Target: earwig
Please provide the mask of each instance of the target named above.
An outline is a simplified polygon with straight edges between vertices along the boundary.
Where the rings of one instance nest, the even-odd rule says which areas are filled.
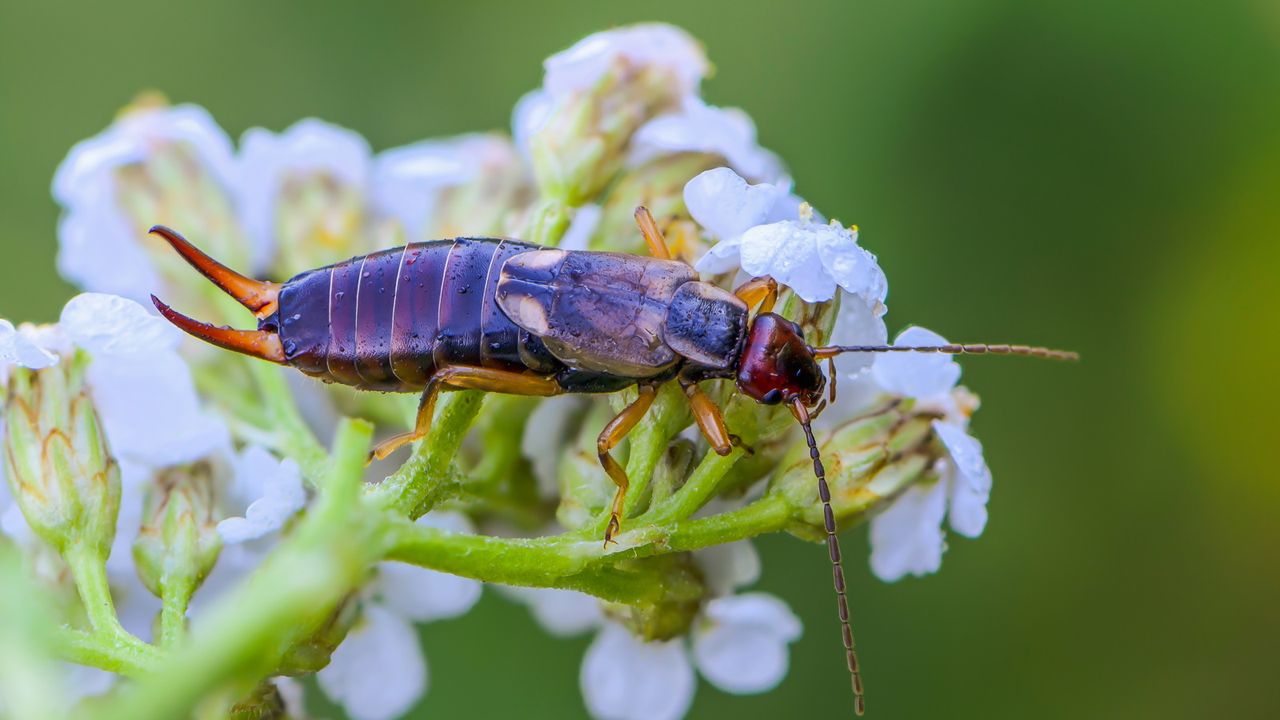
[[[864,690],[851,627],[846,586],[831,495],[811,421],[836,398],[835,356],[849,352],[919,352],[1020,355],[1062,360],[1077,359],[1076,353],[1019,345],[949,344],[934,346],[809,346],[799,325],[772,312],[780,287],[771,277],[754,278],[731,292],[700,280],[693,268],[673,258],[649,211],[637,208],[635,218],[652,256],[552,249],[508,239],[470,238],[414,243],[304,272],[281,284],[248,279],[207,256],[176,232],[161,226],[151,228],[205,277],[252,312],[259,322],[256,331],[217,327],[189,318],[152,296],[157,310],[178,328],[213,345],[296,369],[320,379],[368,390],[422,393],[414,429],[381,442],[371,453],[370,462],[427,435],[439,392],[466,389],[536,396],[570,393],[608,393],[636,385],[638,397],[605,426],[596,443],[600,463],[617,487],[604,537],[606,548],[619,532],[629,478],[611,453],[650,408],[659,385],[676,379],[684,390],[701,433],[715,452],[728,456],[740,443],[726,426],[720,410],[698,385],[707,379],[733,379],[739,392],[765,405],[785,404],[803,430],[813,463],[856,714],[865,713]]]

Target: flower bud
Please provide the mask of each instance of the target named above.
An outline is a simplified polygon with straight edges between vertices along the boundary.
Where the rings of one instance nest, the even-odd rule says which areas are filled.
[[[215,514],[216,498],[214,468],[207,462],[200,462],[193,465],[171,468],[159,473],[149,487],[145,502],[142,526],[132,549],[140,580],[157,596],[172,594],[189,598],[208,575],[217,559],[221,546]]]
[[[689,553],[681,553],[618,563],[624,571],[629,564],[643,565],[650,570],[658,570],[662,576],[661,585],[664,590],[664,597],[660,602],[650,605],[625,605],[609,604],[604,607],[605,613],[645,641],[658,641],[667,640],[687,634],[701,607],[705,588],[701,574]]]
[[[831,504],[838,523],[855,521],[894,497],[931,467],[940,453],[932,441],[931,418],[911,413],[910,403],[891,401],[836,429],[819,447],[831,494]],[[818,498],[816,482],[806,443],[795,444],[779,465],[780,469],[771,482],[768,493],[781,495],[794,510],[794,522],[789,531],[799,536],[817,540],[825,532],[822,506]]]
[[[157,222],[177,228],[198,242],[202,250],[231,267],[250,268],[254,253],[240,228],[230,194],[236,172],[230,140],[203,108],[190,105],[170,106],[161,96],[145,96],[124,110],[106,131],[75,146],[59,168],[54,181],[54,195],[68,211],[59,228],[61,246],[58,269],[71,281],[89,290],[119,294],[141,301],[163,281],[167,299],[193,310],[229,302],[209,283],[191,282],[191,268],[162,240],[146,234]]]
[[[673,256],[691,262],[697,259],[705,250],[695,226],[690,233],[666,227],[668,219],[688,216],[683,197],[684,186],[699,173],[719,165],[720,161],[714,156],[696,153],[684,153],[659,157],[623,174],[604,202],[601,221],[589,245],[591,249],[647,254],[648,250],[636,224],[634,213],[637,206],[646,206],[662,228]]]
[[[631,135],[648,120],[677,106],[694,91],[709,66],[698,44],[684,32],[670,26],[649,23],[592,35],[573,47],[547,59],[543,90],[526,96],[516,109],[515,132],[518,141],[527,140],[537,182],[543,195],[577,206],[596,196],[622,167]]]
[[[31,529],[61,553],[74,543],[93,549],[105,559],[114,538],[121,491],[119,468],[109,455],[98,417],[84,384],[84,369],[88,358],[82,354],[41,370],[14,368],[8,383],[4,414],[7,433],[4,444],[6,473],[14,497]]]
[[[616,487],[601,466],[596,451],[596,441],[598,433],[615,413],[608,404],[596,403],[583,419],[577,436],[572,438],[563,452],[559,465],[560,502],[556,510],[556,519],[567,529],[579,528],[599,518],[600,514],[612,500]]]

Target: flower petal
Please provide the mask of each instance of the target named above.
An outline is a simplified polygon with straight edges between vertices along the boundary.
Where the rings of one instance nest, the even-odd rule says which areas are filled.
[[[364,192],[370,176],[370,148],[366,140],[356,132],[315,118],[308,118],[299,121],[279,134],[260,127],[250,128],[242,137],[239,164],[240,181],[236,194],[245,229],[252,240],[254,250],[253,267],[262,267],[271,257],[276,244],[277,204],[283,189],[291,180],[320,174],[338,184]]]
[[[215,414],[202,410],[188,366],[174,351],[165,351],[151,354],[109,355],[94,359],[87,370],[86,377],[114,456],[154,467],[160,467],[198,460],[219,449],[229,447],[228,429]]]
[[[0,319],[0,382],[3,382],[7,368],[14,365],[30,369],[40,369],[52,366],[58,362],[58,356],[41,347],[15,328],[8,320]]]
[[[551,634],[560,637],[569,637],[578,635],[600,625],[603,620],[599,602],[593,597],[576,591],[548,588],[534,588],[507,586],[500,586],[504,593],[528,605],[532,613],[541,626]]]
[[[290,459],[278,459],[261,447],[251,445],[236,459],[233,477],[228,495],[244,514],[227,518],[218,523],[217,531],[225,543],[234,544],[260,538],[277,531],[306,504],[306,493],[297,463]]]
[[[676,720],[683,717],[691,705],[696,688],[695,676],[688,656],[680,639],[664,642],[642,642],[619,624],[606,622],[585,654],[580,677],[580,686],[589,713],[598,720]]]
[[[680,110],[654,118],[639,128],[631,140],[631,148],[628,164],[635,167],[663,154],[687,152],[712,154],[721,157],[738,173],[757,182],[775,182],[783,176],[781,161],[775,154],[758,146],[755,125],[747,114],[738,108],[721,108],[708,105],[699,98],[689,97]]]
[[[522,454],[531,462],[538,483],[539,495],[544,498],[555,498],[559,492],[559,478],[558,469],[561,457],[569,441],[579,418],[585,409],[585,402],[581,397],[572,395],[560,395],[542,400],[533,411],[525,425],[521,443]]]
[[[802,627],[800,621],[782,600],[766,593],[750,593],[714,599],[707,603],[702,619],[695,625],[693,633],[693,656],[699,670],[708,681],[727,692],[738,694],[762,693],[776,687],[786,675],[789,667],[788,644],[800,638]]]
[[[982,444],[958,426],[941,421],[934,421],[933,428],[950,454],[949,462],[952,468],[949,523],[956,532],[971,538],[979,537],[984,530],[988,517],[987,505],[992,485],[992,474],[984,459]]]
[[[658,67],[668,71],[676,83],[677,95],[694,94],[710,66],[699,43],[685,31],[671,25],[660,23],[643,23],[595,33],[584,38],[569,48],[549,57],[544,63],[545,73],[543,87],[554,96],[561,96],[591,87],[598,81],[619,61],[642,67]]]
[[[916,484],[909,488],[884,511],[872,519],[870,529],[872,571],[885,582],[893,582],[908,574],[917,576],[938,571],[945,546],[941,525],[946,509],[946,482],[938,481],[930,484]]]
[[[753,276],[769,276],[791,289],[803,300],[811,303],[829,300],[835,295],[837,284],[828,271],[819,251],[819,236],[833,232],[830,226],[804,221],[783,221],[749,228],[742,236],[741,257],[743,270]]]
[[[61,313],[59,325],[71,342],[98,358],[110,355],[120,356],[152,353],[176,348],[182,336],[171,324],[144,309],[142,305],[123,297],[99,293],[81,293],[67,302]]]
[[[882,305],[887,295],[887,280],[874,255],[857,245],[857,232],[844,227],[834,220],[825,226],[827,231],[815,232],[815,243],[820,257],[830,276],[847,292],[859,297],[870,307]]]
[[[413,707],[426,691],[428,684],[428,670],[416,631],[412,625],[385,608],[372,604],[365,607],[363,618],[334,653],[328,666],[317,673],[318,684],[328,697],[342,704],[350,716],[356,720],[390,720],[401,716]]]
[[[887,343],[887,331],[883,318],[885,310],[883,304],[869,305],[861,296],[843,295],[831,337],[831,344],[840,345],[882,345]],[[836,357],[837,370],[845,377],[852,378],[862,375],[877,360],[876,353],[847,353]]]
[[[737,237],[750,228],[764,221],[783,193],[778,186],[769,183],[752,185],[727,166],[702,172],[687,183],[682,191],[686,206],[695,221],[718,239],[727,240]]]
[[[476,133],[443,140],[424,141],[384,151],[375,158],[373,174],[373,202],[380,212],[401,221],[411,240],[422,239],[426,229],[430,226],[441,190],[469,183],[479,175],[481,167],[488,163],[504,163],[513,158],[510,144],[505,140],[489,134]]]
[[[759,579],[761,572],[761,562],[753,543],[748,540],[708,547],[694,553],[694,558],[702,572],[706,585],[712,596],[728,595],[738,588],[754,583]]]
[[[940,401],[955,385],[961,375],[961,368],[952,356],[933,353],[888,353],[877,358],[872,368],[873,377],[883,388],[889,392],[926,401]],[[931,346],[947,344],[945,338],[922,327],[911,327],[899,334],[894,342],[894,346]]]

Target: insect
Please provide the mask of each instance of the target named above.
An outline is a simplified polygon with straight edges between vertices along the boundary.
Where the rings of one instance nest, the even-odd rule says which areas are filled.
[[[865,707],[829,490],[810,420],[822,409],[825,384],[822,361],[833,371],[833,357],[846,352],[890,352],[991,353],[1073,360],[1075,353],[1016,345],[868,346],[809,346],[800,326],[773,312],[780,288],[772,278],[754,278],[731,292],[701,280],[691,266],[674,259],[648,210],[636,209],[636,220],[651,256],[553,249],[509,239],[469,238],[415,243],[304,272],[281,284],[246,278],[207,256],[173,230],[158,225],[151,229],[208,279],[256,315],[257,331],[216,327],[184,316],[151,296],[161,314],[187,333],[217,346],[298,369],[316,378],[369,390],[422,393],[414,428],[376,445],[370,459],[383,459],[397,448],[426,436],[440,392],[467,389],[532,396],[613,392],[636,385],[638,397],[607,424],[596,440],[599,461],[617,487],[604,539],[606,548],[619,531],[629,478],[610,453],[647,413],[661,384],[674,380],[682,387],[702,435],[717,453],[728,455],[741,441],[730,433],[716,404],[699,388],[702,381],[731,378],[739,391],[765,405],[785,405],[803,428],[817,480],[847,662],[858,715]]]

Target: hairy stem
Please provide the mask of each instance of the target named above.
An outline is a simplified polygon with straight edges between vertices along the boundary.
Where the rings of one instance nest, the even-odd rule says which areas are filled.
[[[144,643],[119,643],[100,634],[87,632],[63,626],[55,629],[53,636],[53,643],[58,656],[67,661],[132,677],[138,677],[157,668],[162,658],[161,652],[152,646]]]
[[[393,510],[402,515],[416,518],[430,510],[432,494],[450,478],[449,467],[471,423],[476,418],[484,395],[477,391],[460,391],[444,395],[439,399],[428,436],[418,443],[408,461],[391,475],[369,490],[368,495],[371,502],[378,507]]]

